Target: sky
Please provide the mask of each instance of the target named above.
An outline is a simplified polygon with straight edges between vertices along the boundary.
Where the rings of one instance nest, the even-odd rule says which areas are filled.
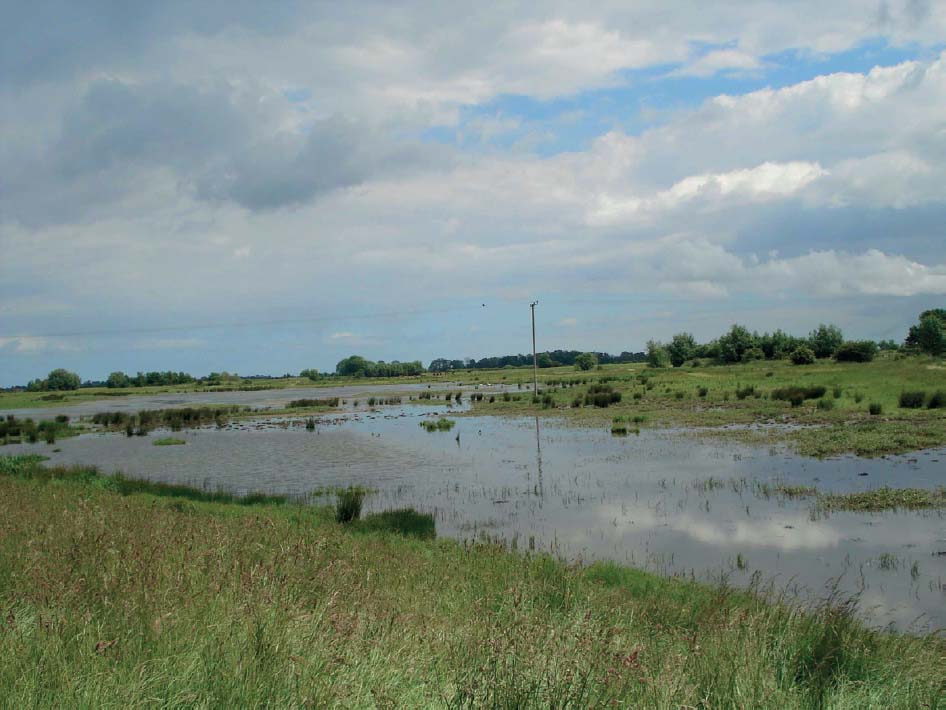
[[[822,322],[836,322],[849,337],[901,340],[920,311],[946,305],[946,3],[933,0],[771,0],[457,3],[180,1],[140,2],[0,2],[0,386],[18,385],[60,366],[97,380],[116,370],[234,371],[244,375],[327,370],[353,352],[377,360],[483,357],[531,350],[530,303],[536,299],[537,348],[633,352],[682,330],[708,341],[735,323],[805,334]]]

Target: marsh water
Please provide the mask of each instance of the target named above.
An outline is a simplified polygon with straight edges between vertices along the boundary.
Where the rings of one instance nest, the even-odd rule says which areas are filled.
[[[821,491],[848,492],[888,485],[932,488],[946,483],[946,449],[867,460],[851,456],[822,460],[800,457],[781,448],[759,448],[698,438],[685,431],[651,430],[616,438],[606,429],[568,427],[553,418],[458,417],[452,432],[427,432],[418,425],[425,418],[457,411],[438,406],[412,404],[320,417],[315,431],[306,431],[303,418],[264,418],[174,433],[188,443],[182,446],[152,446],[158,431],[145,438],[93,433],[47,445],[9,445],[3,453],[31,451],[48,455],[51,463],[84,463],[141,477],[244,492],[259,491],[304,495],[320,488],[360,484],[376,491],[366,499],[366,511],[410,506],[435,515],[438,535],[465,540],[497,539],[518,550],[550,552],[571,561],[614,560],[666,574],[717,580],[724,576],[731,584],[763,583],[812,604],[836,594],[859,595],[860,613],[872,623],[920,630],[946,627],[946,516],[943,512],[819,513],[811,499],[786,498],[772,493],[772,484],[817,486]]]

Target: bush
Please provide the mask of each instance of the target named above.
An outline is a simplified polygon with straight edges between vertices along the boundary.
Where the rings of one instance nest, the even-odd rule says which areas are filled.
[[[881,415],[883,410],[881,404],[877,403],[870,403],[868,408],[870,415],[875,416]]]
[[[774,389],[771,394],[771,399],[776,400],[789,401],[795,407],[800,406],[804,400],[819,399],[825,395],[827,388],[823,386],[810,386],[806,387],[798,386],[791,386],[787,387]]]
[[[758,347],[751,347],[742,354],[742,362],[751,362],[765,359],[764,351]]]
[[[750,385],[743,388],[737,388],[736,395],[739,400],[743,400],[750,396],[752,396],[755,394],[755,390],[754,386]]]
[[[789,356],[792,363],[796,365],[807,365],[814,364],[816,360],[815,352],[810,348],[806,346],[800,346],[793,351]]]
[[[365,493],[361,489],[349,488],[338,492],[335,507],[335,518],[337,522],[346,524],[358,519],[360,516]]]
[[[587,353],[582,353],[575,358],[575,367],[577,370],[586,371],[593,370],[598,364],[598,358],[594,353],[586,352]]]
[[[704,398],[707,396],[708,392],[708,387],[704,386],[700,386],[698,389],[698,395],[700,398]]]
[[[899,400],[899,404],[900,408],[911,408],[915,409],[923,407],[926,397],[926,393],[923,391],[906,391],[900,393]]]
[[[928,409],[933,409],[946,408],[946,391],[942,390],[937,390],[930,398],[926,405]]]
[[[877,345],[872,341],[848,341],[839,346],[834,356],[836,361],[841,362],[869,362],[873,360],[877,352]]]
[[[46,381],[46,389],[53,390],[75,390],[79,388],[80,384],[80,379],[78,375],[61,368],[50,371]]]
[[[818,401],[817,405],[818,409],[827,411],[834,408],[834,399],[825,399],[823,398]]]

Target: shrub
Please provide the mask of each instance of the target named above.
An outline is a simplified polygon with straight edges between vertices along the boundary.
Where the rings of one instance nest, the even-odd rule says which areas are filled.
[[[826,411],[834,408],[834,399],[825,399],[823,398],[819,400],[817,405],[818,409]]]
[[[704,398],[707,396],[708,392],[708,387],[704,386],[700,386],[698,389],[698,395],[700,398]]]
[[[881,404],[877,403],[870,403],[868,408],[870,415],[875,416],[881,415],[883,410]]]
[[[336,398],[320,399],[302,399],[292,400],[288,405],[289,408],[322,407],[338,407],[339,403],[339,398],[335,397]],[[368,403],[373,406],[374,402],[374,397]]]
[[[923,391],[903,391],[899,397],[899,404],[900,408],[922,408],[926,398],[926,393]]]
[[[833,398],[838,399],[842,396],[843,390],[841,386],[835,386],[833,389]]]
[[[872,341],[848,341],[839,346],[834,356],[836,361],[841,362],[869,362],[873,360],[877,352],[877,345]]]
[[[794,406],[800,406],[804,400],[819,399],[825,395],[827,388],[823,386],[812,386],[804,387],[796,385],[787,387],[774,389],[771,394],[771,399],[778,400],[789,401]]]
[[[737,388],[736,395],[739,400],[743,400],[750,396],[755,395],[755,390],[754,386],[750,385],[742,388]]]
[[[647,362],[649,367],[656,368],[665,368],[671,365],[670,355],[666,348],[662,343],[652,340],[647,342]]]
[[[598,364],[598,358],[594,353],[586,352],[587,353],[582,353],[575,358],[575,369],[583,371],[593,370]]]
[[[816,357],[814,351],[810,348],[806,346],[800,346],[793,351],[789,356],[792,363],[796,365],[807,365],[814,364]]]
[[[348,488],[338,492],[335,507],[335,518],[337,522],[346,524],[358,519],[360,516],[365,493],[362,489]]]
[[[751,347],[744,352],[741,358],[742,362],[751,362],[765,359],[765,355],[762,349],[758,347]]]
[[[946,391],[942,390],[937,390],[930,398],[926,405],[928,409],[933,409],[946,408]]]

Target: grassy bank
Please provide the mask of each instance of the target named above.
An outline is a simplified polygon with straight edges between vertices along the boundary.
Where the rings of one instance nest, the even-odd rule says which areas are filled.
[[[870,363],[857,364],[822,361],[810,366],[795,366],[785,361],[748,363],[736,365],[651,369],[641,365],[613,365],[589,374],[562,370],[539,379],[542,396],[538,402],[532,400],[530,382],[517,387],[506,396],[472,400],[475,414],[554,415],[576,425],[609,427],[617,416],[643,427],[694,427],[700,435],[724,437],[759,444],[787,443],[805,455],[825,456],[848,452],[866,456],[905,452],[946,444],[946,407],[905,408],[899,405],[902,392],[925,392],[925,403],[936,402],[935,393],[946,388],[946,367],[924,358],[883,358]],[[604,408],[588,402],[590,390],[604,382],[615,394]],[[726,431],[715,428],[730,425],[747,425]],[[793,402],[792,393],[799,392],[806,398]],[[601,403],[607,398],[597,393]]]
[[[807,616],[784,604],[763,602],[756,596],[652,575],[608,564],[572,568],[545,557],[521,557],[492,546],[472,546],[395,534],[382,521],[370,526],[338,525],[329,509],[301,507],[282,500],[235,506],[232,501],[170,496],[166,490],[117,490],[75,470],[44,475],[23,460],[5,467],[0,486],[0,703],[7,707],[243,706],[452,707],[778,707],[946,707],[943,640],[870,632],[854,621],[847,606],[829,605]]]

